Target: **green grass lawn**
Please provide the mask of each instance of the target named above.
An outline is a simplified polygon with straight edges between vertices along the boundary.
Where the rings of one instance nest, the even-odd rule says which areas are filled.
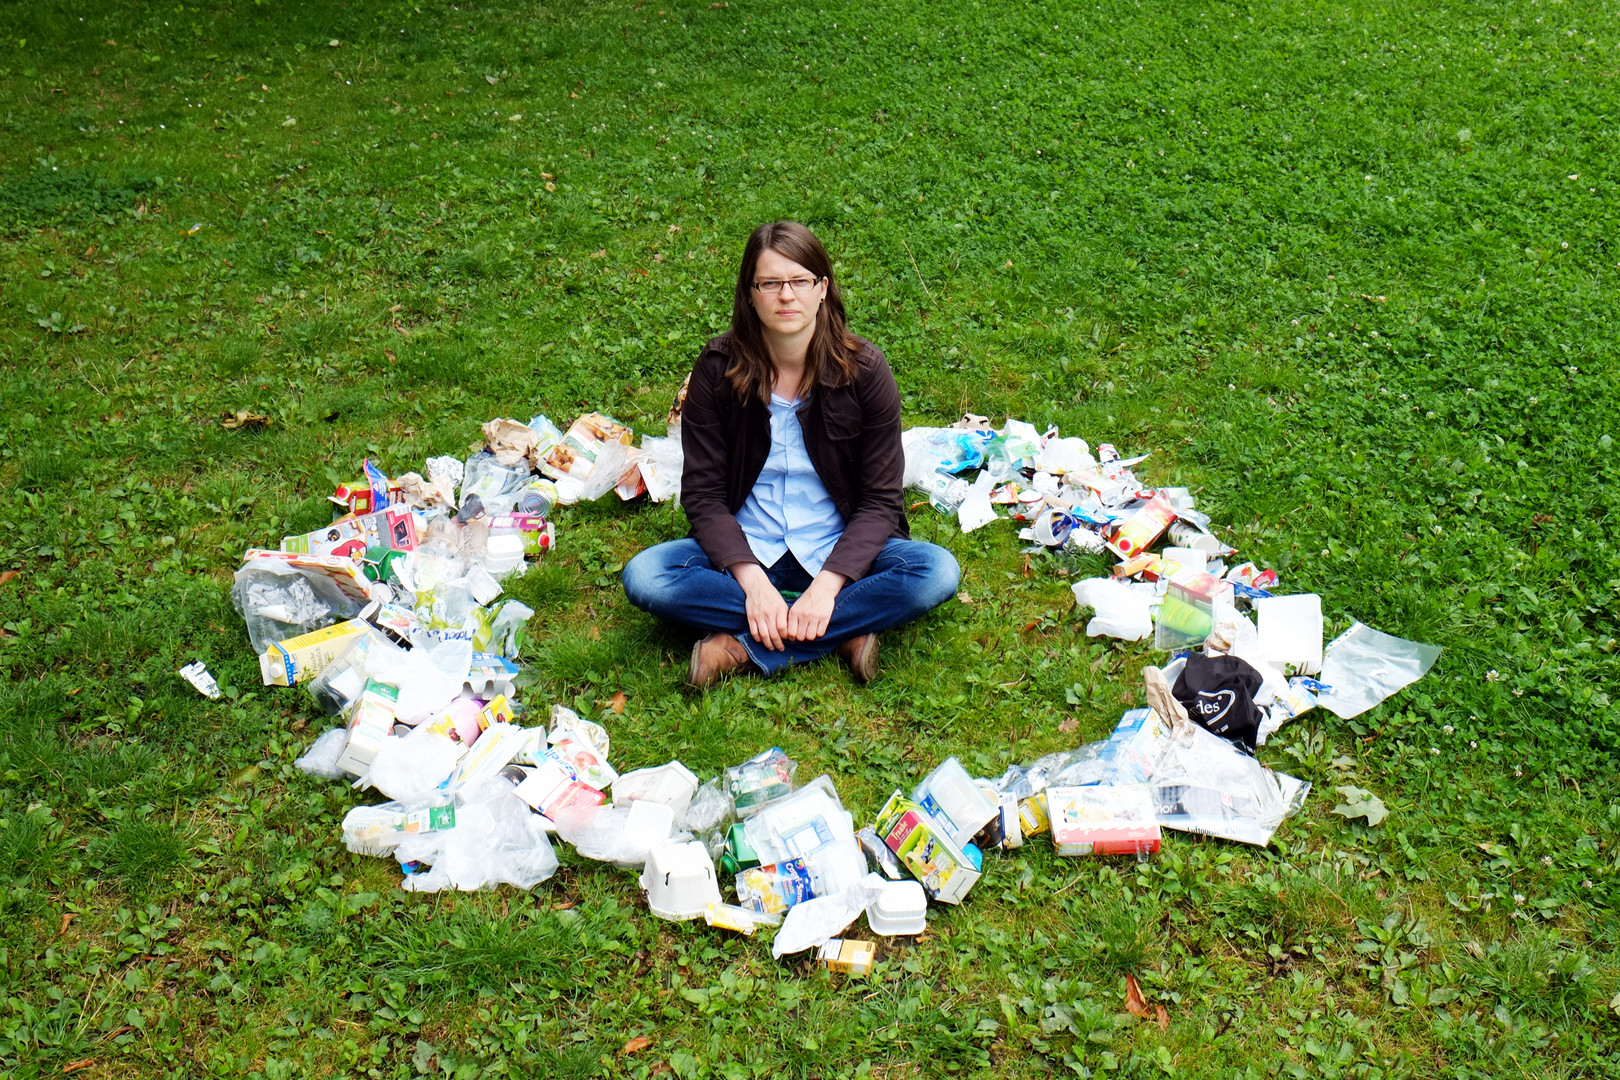
[[[1563,3],[919,4],[637,2],[140,4],[6,4],[0,63],[0,1070],[17,1077],[863,1076],[1581,1077],[1619,1074],[1617,604],[1620,21],[1611,5]],[[988,857],[984,881],[915,943],[883,943],[870,980],[829,977],[756,941],[650,917],[631,874],[573,857],[536,891],[423,897],[399,891],[394,863],[347,854],[337,824],[358,796],[290,765],[326,723],[301,693],[265,689],[225,587],[242,551],[325,522],[328,493],[369,455],[392,475],[470,446],[486,418],[600,410],[656,434],[701,342],[725,325],[736,258],[751,227],[782,216],[809,222],[833,250],[854,328],[888,351],[911,424],[1007,414],[1150,457],[1144,480],[1192,487],[1232,544],[1323,600],[1335,633],[1352,619],[1447,650],[1427,679],[1356,721],[1309,713],[1260,753],[1316,790],[1265,851],[1172,833],[1149,862],[1061,860],[1042,847]],[[606,717],[621,769],[680,759],[703,775],[778,743],[864,815],[952,752],[979,776],[1104,734],[1140,696],[1147,647],[1085,638],[1067,583],[1104,565],[1025,556],[1007,523],[966,535],[923,505],[911,527],[962,560],[964,598],[885,641],[883,677],[863,690],[831,663],[692,696],[679,687],[690,641],[628,607],[615,572],[642,545],[685,534],[679,509],[608,499],[558,514],[558,550],[514,589],[533,608],[529,705],[569,702],[588,716],[621,690],[629,707]],[[1375,829],[1330,812],[1348,783],[1374,791],[1392,811]],[[1167,1032],[1124,1012],[1126,971],[1170,1014]],[[207,702],[174,675],[189,659],[207,660],[228,700]],[[220,418],[244,409],[269,418],[261,429],[227,430]]]

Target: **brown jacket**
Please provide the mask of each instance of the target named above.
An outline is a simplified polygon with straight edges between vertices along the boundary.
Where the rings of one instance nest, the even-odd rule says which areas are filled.
[[[901,438],[899,393],[883,352],[859,338],[856,376],[849,385],[836,388],[818,387],[798,413],[808,454],[845,522],[845,530],[823,566],[853,580],[865,576],[888,538],[909,538],[902,493],[904,459]],[[770,454],[769,408],[756,397],[740,403],[724,374],[732,363],[729,334],[711,340],[698,359],[689,382],[680,430],[684,457],[681,500],[694,536],[717,569],[756,560],[735,517],[746,501]]]

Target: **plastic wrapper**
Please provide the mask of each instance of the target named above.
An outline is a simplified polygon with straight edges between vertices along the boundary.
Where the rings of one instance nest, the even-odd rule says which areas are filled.
[[[1043,786],[1091,786],[1141,783],[1153,776],[1170,740],[1171,726],[1152,708],[1137,708],[1125,712],[1108,739],[1086,744],[1073,751],[1056,768],[1040,776]],[[1034,793],[1034,782],[1028,772],[1010,787],[1022,799]]]
[[[582,484],[578,498],[582,501],[593,501],[615,488],[624,474],[631,465],[631,449],[627,444],[614,440],[609,440],[602,443],[594,464],[587,475],[578,478]]]
[[[493,453],[481,452],[466,460],[460,494],[461,503],[465,505],[471,497],[476,496],[485,504],[496,497],[511,492],[516,492],[528,483],[532,471],[526,459],[512,465],[503,465]]]
[[[955,473],[982,465],[984,461],[984,449],[990,437],[982,432],[948,428],[915,427],[902,432],[904,459],[903,486],[913,487],[933,476],[936,472]]]
[[[884,878],[876,874],[868,874],[833,895],[818,897],[796,904],[789,910],[773,941],[772,954],[775,958],[822,946],[848,928],[881,895],[885,885]]]
[[[1379,632],[1357,621],[1326,648],[1319,680],[1324,689],[1317,695],[1318,704],[1343,719],[1348,719],[1368,710],[1427,673],[1441,654],[1440,647],[1418,643]]]
[[[454,800],[446,793],[435,792],[432,796],[410,804],[394,801],[376,806],[356,806],[346,814],[341,827],[345,846],[351,853],[375,856],[391,855],[407,835],[452,828],[457,821]]]
[[[1257,745],[1264,745],[1269,736],[1290,720],[1317,706],[1318,696],[1325,687],[1319,680],[1303,676],[1297,676],[1289,680],[1287,691],[1276,698],[1268,708],[1259,726],[1256,739]]]
[[[1086,441],[1077,437],[1059,438],[1055,437],[1045,441],[1035,456],[1035,466],[1042,471],[1058,475],[1079,474],[1097,471],[1097,463]]]
[[[958,523],[963,533],[969,533],[996,520],[997,516],[990,502],[990,492],[996,480],[988,470],[983,470],[966,492],[957,508]]]
[[[1232,606],[1232,585],[1208,573],[1200,570],[1182,570],[1171,576],[1155,620],[1155,647],[1164,650],[1175,650],[1202,643],[1214,629],[1216,610]]]
[[[466,891],[490,889],[504,883],[526,891],[555,874],[559,864],[541,818],[531,812],[504,781],[498,779],[479,788],[456,809],[454,828],[404,836],[394,853],[401,864],[427,864],[432,868],[407,875],[401,886],[409,892],[435,892],[451,888]]]
[[[725,846],[727,827],[736,820],[735,807],[731,796],[723,789],[720,781],[716,779],[704,784],[698,791],[676,825],[679,830],[688,832],[703,843],[712,857],[718,858]]]
[[[551,708],[548,742],[557,743],[570,733],[588,742],[604,761],[608,760],[611,745],[608,732],[600,724],[580,718],[571,708],[558,704]]]
[[[639,466],[648,497],[654,502],[679,501],[684,460],[678,425],[672,425],[666,437],[643,436],[641,449],[644,455]]]
[[[1165,752],[1149,785],[1160,826],[1180,831],[1215,836],[1264,847],[1284,818],[1302,806],[1311,784],[1285,774],[1273,772],[1226,741],[1191,723],[1175,725]]]
[[[516,661],[527,638],[527,622],[534,614],[533,609],[514,599],[508,599],[490,607],[476,609],[469,613],[463,625],[472,630],[472,646],[474,650],[492,653]]]
[[[254,652],[261,654],[273,644],[357,616],[370,599],[364,578],[349,560],[250,550],[235,575],[231,591],[231,602],[245,621]]]
[[[649,850],[669,837],[675,819],[669,807],[660,803],[639,802],[626,806],[570,807],[555,818],[558,835],[574,846],[581,856],[627,868],[641,867],[645,864]]]
[[[814,895],[821,896],[837,893],[860,879],[867,872],[866,860],[856,839],[852,816],[842,808],[827,784],[817,782],[769,806],[746,822],[744,833],[747,842],[762,863],[802,862],[810,875]]]
[[[369,768],[353,785],[358,789],[374,788],[392,800],[408,802],[424,798],[447,779],[455,768],[461,749],[449,738],[424,729],[403,737],[390,737],[383,740]]]
[[[1112,578],[1092,578],[1077,582],[1071,587],[1079,606],[1092,608],[1095,614],[1086,627],[1087,636],[1110,636],[1130,641],[1141,640],[1153,633],[1154,627],[1151,611],[1152,594]]]
[[[1033,467],[1042,442],[1040,434],[1030,423],[1008,418],[1005,427],[985,447],[985,469],[998,481],[1016,478],[1023,469]]]
[[[798,765],[779,748],[773,747],[736,766],[728,767],[724,774],[724,783],[733,800],[738,817],[746,819],[773,802],[792,794],[792,782]]]
[[[316,739],[305,753],[294,762],[295,767],[304,772],[323,779],[343,779],[349,775],[336,764],[348,742],[348,729],[341,727],[327,731]]]

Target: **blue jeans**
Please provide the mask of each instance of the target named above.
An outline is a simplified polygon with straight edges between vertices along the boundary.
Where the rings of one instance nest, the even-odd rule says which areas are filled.
[[[715,569],[697,541],[689,538],[656,545],[637,554],[625,566],[622,579],[626,595],[633,605],[651,614],[701,630],[734,634],[760,670],[769,675],[791,664],[824,657],[847,639],[904,624],[935,608],[956,593],[960,575],[958,564],[947,550],[931,543],[890,538],[865,577],[847,583],[837,596],[826,633],[813,641],[785,641],[782,652],[769,649],[748,635],[745,594],[740,584],[726,571]],[[789,552],[765,573],[778,590],[803,592],[813,578]]]

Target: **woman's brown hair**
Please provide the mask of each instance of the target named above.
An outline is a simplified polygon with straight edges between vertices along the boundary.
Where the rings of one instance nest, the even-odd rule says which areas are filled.
[[[827,281],[827,291],[817,313],[815,329],[807,353],[800,393],[807,393],[819,387],[843,387],[854,378],[858,343],[847,329],[845,313],[828,254],[812,231],[798,222],[782,221],[759,226],[748,239],[738,273],[731,322],[732,364],[726,374],[740,402],[755,395],[768,404],[776,373],[751,296],[759,256],[769,248],[807,269],[813,276]]]

